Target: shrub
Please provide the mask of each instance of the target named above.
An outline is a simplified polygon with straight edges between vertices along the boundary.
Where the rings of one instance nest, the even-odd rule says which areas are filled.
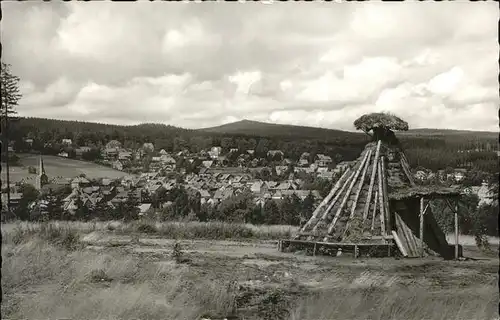
[[[156,226],[153,222],[147,221],[141,221],[137,227],[137,231],[142,233],[153,234],[158,232],[158,230]]]
[[[180,244],[181,243],[176,242],[173,247],[172,256],[176,262],[177,263],[179,264],[182,263],[182,259],[183,253],[182,248]]]

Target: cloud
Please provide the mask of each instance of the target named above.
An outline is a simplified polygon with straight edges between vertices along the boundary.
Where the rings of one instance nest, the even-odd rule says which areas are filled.
[[[2,36],[3,58],[21,79],[20,87],[23,95],[17,111],[22,115],[129,124],[144,122],[159,122],[191,128],[206,127],[243,119],[353,130],[352,121],[366,112],[391,111],[408,120],[412,127],[426,127],[489,130],[497,130],[498,86],[498,44],[496,40],[498,13],[493,3],[370,3],[343,3],[334,7],[327,3],[277,3],[271,6],[255,3],[240,5],[204,3],[193,5],[182,3],[171,4],[142,2],[122,5],[102,1],[89,3],[25,2],[7,2],[3,4]]]

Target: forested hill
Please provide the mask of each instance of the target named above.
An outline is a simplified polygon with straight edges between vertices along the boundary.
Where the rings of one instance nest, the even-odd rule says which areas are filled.
[[[312,138],[324,139],[328,135],[337,136],[342,136],[352,138],[366,135],[363,133],[313,127],[269,123],[247,120],[243,120],[214,127],[199,129],[199,131],[214,133],[235,134],[240,134],[253,135],[259,132],[259,135],[272,137],[272,136]],[[485,138],[496,139],[499,134],[494,132],[480,131],[454,130],[450,129],[437,129],[425,128],[423,129],[412,129],[406,132],[398,132],[397,135],[403,137],[412,136],[460,136],[470,138]]]
[[[16,145],[16,150],[22,150],[27,147],[23,145],[25,137],[33,139],[33,148],[44,153],[57,154],[61,148],[62,139],[72,139],[74,146],[93,146],[99,149],[111,140],[119,140],[125,148],[137,148],[145,142],[153,142],[157,150],[164,149],[169,153],[187,149],[194,152],[220,145],[226,152],[231,148],[242,150],[254,149],[257,155],[265,157],[268,150],[278,149],[283,151],[288,158],[297,159],[303,152],[322,153],[332,156],[332,158],[350,161],[356,159],[370,138],[362,133],[310,127],[272,124],[245,120],[217,127],[193,130],[160,124],[145,124],[129,126],[35,118],[20,118],[17,123],[11,123],[9,137]],[[422,166],[433,170],[447,167],[476,166],[482,170],[498,171],[497,154],[498,134],[485,132],[426,129],[418,129],[403,133],[396,133],[403,145],[413,167]],[[475,151],[466,153],[462,150]]]
[[[313,127],[288,125],[268,123],[246,120],[236,122],[210,128],[198,129],[202,132],[230,134],[257,135],[271,137],[293,137],[304,138],[327,139],[330,137],[334,137],[350,139],[355,139],[357,140],[361,138],[366,139],[365,133],[353,132]]]

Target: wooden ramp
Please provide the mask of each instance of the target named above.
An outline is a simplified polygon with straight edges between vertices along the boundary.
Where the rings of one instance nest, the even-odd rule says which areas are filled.
[[[412,231],[410,227],[406,224],[398,213],[395,213],[395,222],[397,231],[393,231],[397,235],[394,237],[398,239],[400,243],[398,246],[403,255],[407,257],[412,258],[420,257],[420,253],[419,249],[421,244],[420,238],[419,240]]]

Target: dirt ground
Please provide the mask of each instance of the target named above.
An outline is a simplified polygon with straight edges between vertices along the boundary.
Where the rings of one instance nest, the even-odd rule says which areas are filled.
[[[354,259],[350,257],[313,257],[298,253],[278,253],[276,241],[253,241],[245,242],[231,241],[175,240],[156,238],[144,235],[117,235],[110,232],[96,231],[86,235],[81,239],[85,246],[79,253],[74,253],[69,263],[61,253],[61,259],[67,263],[65,268],[54,265],[49,278],[38,290],[33,284],[17,289],[10,295],[10,314],[30,319],[42,316],[62,316],[77,319],[88,317],[104,316],[108,319],[203,319],[222,319],[231,315],[236,319],[495,319],[498,311],[497,281],[498,259],[495,253],[487,255],[470,246],[464,247],[464,255],[476,259],[463,261],[444,261],[438,258],[414,259]],[[75,298],[60,293],[62,283],[76,297],[83,291],[101,299],[90,304],[85,300],[86,307],[77,304]],[[101,270],[99,281],[77,281],[95,270]],[[180,255],[177,263],[172,257],[173,247],[176,242],[180,244]],[[118,308],[121,303],[123,309],[119,312],[101,304],[103,299]],[[133,305],[136,310],[148,310],[146,314],[126,309]],[[120,303],[109,296],[121,297]],[[78,260],[86,266],[76,267]],[[215,290],[215,285],[228,287]],[[174,302],[183,300],[181,307]],[[190,297],[182,296],[189,291]],[[130,297],[136,291],[138,296]],[[51,296],[41,298],[42,294]],[[8,255],[5,249],[2,255]]]

